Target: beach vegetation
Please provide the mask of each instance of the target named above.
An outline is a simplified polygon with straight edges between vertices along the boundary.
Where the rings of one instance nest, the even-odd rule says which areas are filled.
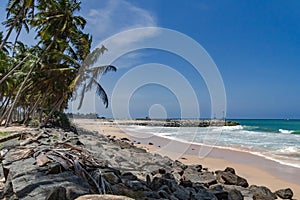
[[[110,65],[102,66],[94,66],[99,57],[107,50],[104,46],[95,49],[91,52],[92,36],[84,31],[86,25],[86,21],[79,13],[81,2],[77,0],[9,0],[6,9],[7,15],[6,19],[2,24],[6,27],[6,32],[0,32],[0,125],[8,126],[13,122],[20,122],[26,125],[45,125],[49,122],[54,121],[59,123],[63,126],[68,126],[67,117],[63,113],[72,97],[75,89],[79,91],[73,98],[79,98],[80,103],[78,107],[80,109],[86,92],[96,86],[96,91],[106,108],[108,105],[108,98],[104,89],[98,79],[102,75],[110,71],[116,71],[116,67]],[[19,36],[23,31],[35,37],[35,44],[26,44],[26,41],[21,41]]]
[[[3,137],[9,135],[11,134],[8,132],[0,132],[0,137]]]

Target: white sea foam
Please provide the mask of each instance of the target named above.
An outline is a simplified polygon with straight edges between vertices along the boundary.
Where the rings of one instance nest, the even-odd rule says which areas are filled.
[[[300,149],[296,146],[300,144],[300,137],[296,137],[292,134],[282,134],[273,132],[253,131],[249,130],[248,128],[243,126],[225,127],[203,127],[199,128],[195,127],[152,127],[130,126],[131,129],[141,133],[151,134],[170,139],[191,144],[195,144],[232,150],[246,152],[272,160],[281,164],[300,168]]]
[[[300,155],[300,149],[294,146],[287,146],[289,147],[285,147],[279,150],[279,152],[284,153],[299,153]]]
[[[279,132],[282,133],[286,134],[290,134],[295,131],[291,130],[289,130],[279,129]]]

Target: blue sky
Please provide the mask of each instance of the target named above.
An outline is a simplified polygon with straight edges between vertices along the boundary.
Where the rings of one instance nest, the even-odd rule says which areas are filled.
[[[82,8],[80,12],[89,21],[85,30],[93,35],[93,47],[101,44],[103,40],[122,31],[140,27],[156,26],[171,29],[184,34],[198,42],[206,51],[214,61],[222,77],[226,92],[226,100],[227,104],[226,113],[226,118],[300,118],[300,22],[300,1],[294,0],[283,1],[279,0],[248,1],[238,0],[216,1],[212,0],[168,1],[155,0],[149,1],[144,0],[140,1],[111,0],[111,1],[88,0],[82,2]],[[211,111],[211,96],[203,79],[187,61],[171,53],[155,49],[145,49],[127,53],[112,64],[118,66],[118,72],[106,74],[99,80],[111,98],[118,81],[131,70],[141,65],[149,63],[159,63],[175,70],[189,82],[197,98],[199,106],[201,117],[210,117],[214,115]],[[179,100],[181,96],[190,97],[184,89],[176,93],[166,86],[155,84],[147,84],[140,87],[130,95],[130,103],[123,106],[128,107],[131,117],[143,117],[147,116],[160,117],[181,117],[184,108],[193,117],[193,111],[197,112],[197,106],[183,101],[184,107]],[[105,110],[93,93],[89,94],[82,112],[92,112],[96,110],[101,116],[112,117],[111,107]],[[159,72],[141,74],[137,78],[142,79],[149,76],[157,77]],[[115,102],[119,105],[123,105],[121,93]],[[178,80],[166,74],[166,79],[173,83]],[[137,37],[142,40],[148,33]],[[113,47],[107,46],[109,55]],[[5,4],[1,1],[1,11]],[[134,38],[126,38],[128,43]],[[3,11],[0,18],[4,17]]]

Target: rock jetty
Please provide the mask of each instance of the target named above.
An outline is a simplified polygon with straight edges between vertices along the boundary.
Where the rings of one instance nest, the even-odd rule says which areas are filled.
[[[174,127],[199,127],[220,126],[235,126],[239,125],[239,123],[234,121],[218,120],[187,120],[183,119],[179,120],[175,119],[160,120],[152,119],[144,119],[126,120],[102,119],[98,119],[100,123],[108,124],[113,125],[123,125],[130,126],[128,125],[147,126],[153,126]]]
[[[233,168],[228,167],[223,170],[212,172],[203,167],[201,163],[197,165],[185,165],[178,161],[174,161],[167,157],[149,153],[145,150],[137,147],[127,139],[119,139],[80,129],[74,132],[53,128],[45,128],[16,133],[16,139],[8,140],[2,139],[2,145],[0,153],[2,165],[0,189],[1,199],[12,199],[67,200],[76,199],[80,200],[89,199],[147,199],[152,200],[156,199],[187,200],[205,199],[210,200],[265,200],[278,198],[292,199],[293,193],[288,187],[274,192],[263,186],[249,185],[246,179],[238,175]]]

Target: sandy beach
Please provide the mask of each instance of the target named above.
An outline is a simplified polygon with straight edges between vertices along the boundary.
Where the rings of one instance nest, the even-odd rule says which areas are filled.
[[[262,157],[245,152],[225,149],[215,148],[193,144],[189,144],[177,141],[172,141],[168,139],[156,136],[134,137],[124,131],[126,127],[115,126],[100,124],[95,120],[76,120],[76,124],[83,128],[93,131],[96,131],[102,134],[114,136],[118,138],[122,138],[127,137],[137,145],[146,149],[152,153],[157,153],[169,157],[174,160],[178,160],[186,164],[200,164],[212,171],[219,170],[223,170],[227,167],[233,167],[236,171],[237,174],[247,179],[250,185],[264,185],[271,189],[273,192],[279,189],[290,187],[294,193],[294,199],[300,199],[300,169],[298,168],[288,166],[266,159]]]

